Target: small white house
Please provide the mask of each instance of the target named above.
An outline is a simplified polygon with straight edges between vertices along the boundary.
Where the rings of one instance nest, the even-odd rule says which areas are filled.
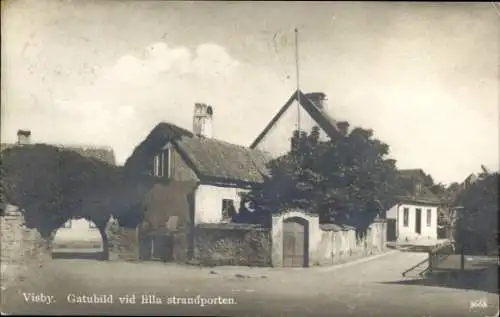
[[[386,217],[388,221],[387,236],[387,241],[392,241],[396,240],[403,241],[412,241],[423,238],[428,239],[438,239],[438,208],[441,202],[423,183],[423,178],[425,175],[421,169],[414,170],[400,170],[399,173],[402,185],[408,194],[399,197],[397,203],[386,212]]]

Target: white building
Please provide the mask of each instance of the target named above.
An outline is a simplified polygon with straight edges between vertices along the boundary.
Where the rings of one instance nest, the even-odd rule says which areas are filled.
[[[424,184],[423,178],[426,176],[423,171],[419,169],[413,170],[400,170],[399,173],[406,195],[399,196],[397,203],[386,212],[386,218],[388,219],[387,238],[388,241],[412,241],[423,238],[430,239],[438,239],[438,208],[441,203],[440,199],[431,192]]]

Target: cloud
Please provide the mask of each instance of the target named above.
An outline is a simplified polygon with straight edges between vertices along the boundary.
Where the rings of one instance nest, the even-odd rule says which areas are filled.
[[[59,142],[75,142],[109,145],[114,148],[119,163],[123,163],[135,147],[158,122],[167,121],[191,129],[192,104],[199,101],[210,103],[216,107],[215,132],[218,137],[233,142],[247,144],[257,132],[239,123],[248,120],[260,121],[258,108],[268,105],[251,100],[256,88],[268,95],[278,87],[283,88],[279,78],[268,72],[253,66],[241,63],[235,59],[221,46],[214,43],[205,43],[200,45],[193,51],[185,47],[169,47],[165,42],[157,42],[149,45],[136,54],[128,54],[121,57],[110,66],[102,68],[99,76],[92,85],[81,87],[78,93],[73,96],[56,101],[54,126],[60,132],[52,137]],[[277,95],[276,108],[289,96]],[[285,87],[286,94],[291,92]],[[239,98],[244,94],[246,99]]]

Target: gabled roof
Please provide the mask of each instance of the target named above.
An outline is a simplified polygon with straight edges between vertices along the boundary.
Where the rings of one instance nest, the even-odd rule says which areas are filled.
[[[398,176],[400,177],[409,178],[417,180],[417,179],[422,180],[424,179],[426,175],[422,169],[401,169],[399,170],[398,171]]]
[[[288,100],[271,120],[261,133],[257,137],[250,146],[250,148],[255,148],[271,129],[285,113],[293,103],[294,101],[298,101],[302,107],[316,122],[321,129],[323,129],[330,138],[335,138],[341,135],[337,127],[337,122],[323,109],[318,107],[301,91],[297,89]]]
[[[46,144],[48,145],[56,147],[62,150],[65,150],[75,152],[85,157],[97,159],[105,162],[109,164],[115,165],[116,163],[114,152],[112,148],[105,146],[83,145],[52,144]],[[14,143],[0,143],[0,152],[10,148],[17,147],[28,146],[26,145],[21,145]]]
[[[270,156],[266,153],[259,150],[253,149],[211,138],[189,137],[185,136],[177,140],[171,141],[176,146],[180,153],[192,166],[200,179],[204,178],[208,178],[221,181],[236,181],[250,183],[258,183],[262,182],[267,174],[266,164],[271,160]]]
[[[194,171],[200,179],[205,178],[223,182],[232,181],[254,183],[262,182],[267,172],[266,164],[271,158],[267,153],[242,146],[211,138],[202,138],[195,136],[189,131],[170,123],[162,122],[157,125],[146,138],[146,139],[137,146],[132,155],[126,162],[125,167],[128,172],[143,174],[150,172],[152,159],[166,144],[172,143],[182,157]]]
[[[423,184],[424,179],[426,175],[425,174],[422,169],[407,169],[403,170],[398,170],[398,176],[400,180],[399,184],[399,188],[401,191],[401,195],[398,195],[398,199],[401,201],[413,202],[417,203],[434,205],[443,203],[445,201],[439,197],[432,192],[431,189]],[[417,182],[421,184],[419,192],[416,186]]]

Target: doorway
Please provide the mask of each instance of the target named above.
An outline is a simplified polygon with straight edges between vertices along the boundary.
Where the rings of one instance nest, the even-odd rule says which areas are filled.
[[[288,267],[308,267],[308,223],[300,218],[292,218],[284,221],[283,224],[283,266]]]
[[[416,214],[415,227],[415,231],[417,234],[421,234],[421,230],[422,216],[422,210],[420,209],[416,209]]]

